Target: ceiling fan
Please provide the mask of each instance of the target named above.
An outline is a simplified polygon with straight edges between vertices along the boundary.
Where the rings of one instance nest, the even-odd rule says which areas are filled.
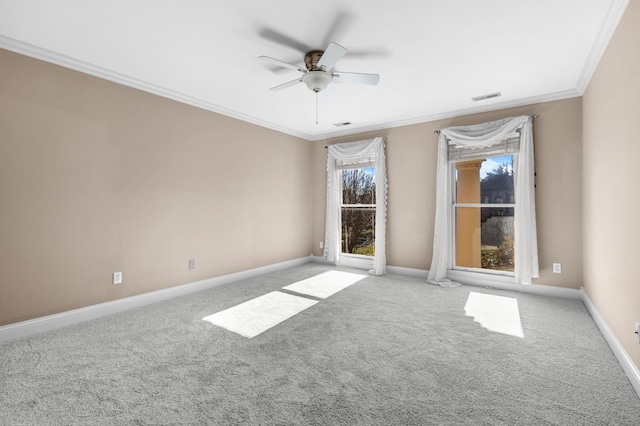
[[[345,56],[347,49],[340,45],[334,42],[330,43],[325,51],[315,50],[306,53],[304,60],[305,67],[303,67],[266,56],[260,56],[259,59],[266,61],[281,67],[291,69],[303,73],[300,77],[296,79],[271,88],[270,90],[279,91],[298,84],[303,83],[312,91],[316,93],[323,92],[331,98],[336,98],[337,96],[330,84],[333,81],[339,82],[375,85],[379,82],[380,76],[376,74],[345,72],[339,72],[332,70],[337,62]]]

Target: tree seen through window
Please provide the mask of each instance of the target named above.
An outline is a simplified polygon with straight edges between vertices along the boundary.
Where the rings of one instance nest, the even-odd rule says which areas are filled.
[[[365,167],[363,168],[346,169],[342,171],[342,191],[341,224],[342,253],[371,256],[375,255],[375,218],[376,214],[375,197],[375,167]]]

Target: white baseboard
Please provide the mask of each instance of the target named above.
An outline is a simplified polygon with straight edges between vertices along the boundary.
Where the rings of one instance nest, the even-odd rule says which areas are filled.
[[[374,262],[372,257],[356,255],[346,254],[342,254],[339,259],[339,266],[344,267],[358,269],[368,271],[374,268]]]
[[[640,397],[640,370],[636,366],[626,351],[592,302],[583,288],[581,292],[583,297],[583,301],[588,310],[604,337],[615,356],[622,367],[639,397]]]
[[[0,326],[0,343],[47,331],[116,313],[192,293],[237,281],[305,264],[313,261],[310,256],[256,268],[226,275],[177,286],[81,308],[3,326]]]
[[[539,285],[535,284],[525,285],[515,284],[514,277],[488,274],[481,274],[464,271],[448,271],[447,278],[465,285],[488,287],[504,290],[516,291],[533,294],[582,300],[581,290],[558,287]],[[422,278],[426,280],[429,272],[428,270],[409,268],[394,266],[387,266],[388,273]]]
[[[329,264],[323,257],[309,256],[204,280],[99,304],[34,319],[8,325],[0,326],[0,343],[16,339],[124,311],[130,309],[212,288],[218,286],[301,265],[311,262]],[[532,284],[525,286],[515,284],[508,278],[498,276],[475,280],[465,277],[460,281],[464,284],[525,292],[555,297],[562,297],[582,300],[617,358],[640,398],[640,372],[588,297],[585,291]],[[389,273],[427,279],[428,271],[417,269],[393,266],[386,266]],[[454,274],[453,278],[461,279]]]
[[[497,289],[514,291],[545,296],[575,299],[580,301],[582,297],[580,290],[561,287],[548,286],[535,284],[524,285],[515,283],[514,277],[510,276],[494,274],[484,274],[465,271],[447,271],[447,278],[453,281],[468,285],[496,288]]]
[[[352,255],[342,255],[340,258],[339,264],[338,266],[347,268],[351,268],[364,270],[368,270],[373,269],[373,260],[369,258],[365,258],[364,256]],[[312,262],[317,263],[328,265],[335,265],[335,262],[327,261],[325,257],[319,256],[312,256]]]
[[[323,264],[328,265],[333,265],[333,263],[332,262],[328,262],[323,256],[311,256],[311,261],[315,263]]]
[[[386,269],[388,273],[392,274],[408,276],[419,278],[424,278],[426,281],[428,274],[428,270],[410,268],[394,266],[387,266]]]

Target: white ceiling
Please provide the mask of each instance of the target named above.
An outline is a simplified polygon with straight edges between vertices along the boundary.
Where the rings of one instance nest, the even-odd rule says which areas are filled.
[[[624,11],[629,0],[397,0],[391,1],[351,0],[279,0],[275,1],[241,0],[0,0],[0,47],[45,60],[306,139],[313,140],[549,100],[581,96]],[[331,40],[350,50],[334,70],[381,74],[378,86],[333,83],[340,98],[330,103],[321,96],[318,102],[319,124],[315,123],[316,96],[302,84],[277,92],[268,89],[300,76],[295,70],[278,69],[257,59],[261,54],[302,66],[305,48],[324,50]],[[472,97],[501,91],[500,97],[473,103]],[[342,122],[354,123],[344,127],[333,126]]]

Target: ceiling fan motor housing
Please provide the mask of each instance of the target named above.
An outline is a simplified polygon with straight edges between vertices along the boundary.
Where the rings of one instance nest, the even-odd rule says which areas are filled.
[[[320,70],[317,66],[318,61],[319,62],[321,58],[325,51],[321,51],[317,50],[319,51],[312,51],[306,54],[304,62],[306,67],[308,71],[313,71]]]

